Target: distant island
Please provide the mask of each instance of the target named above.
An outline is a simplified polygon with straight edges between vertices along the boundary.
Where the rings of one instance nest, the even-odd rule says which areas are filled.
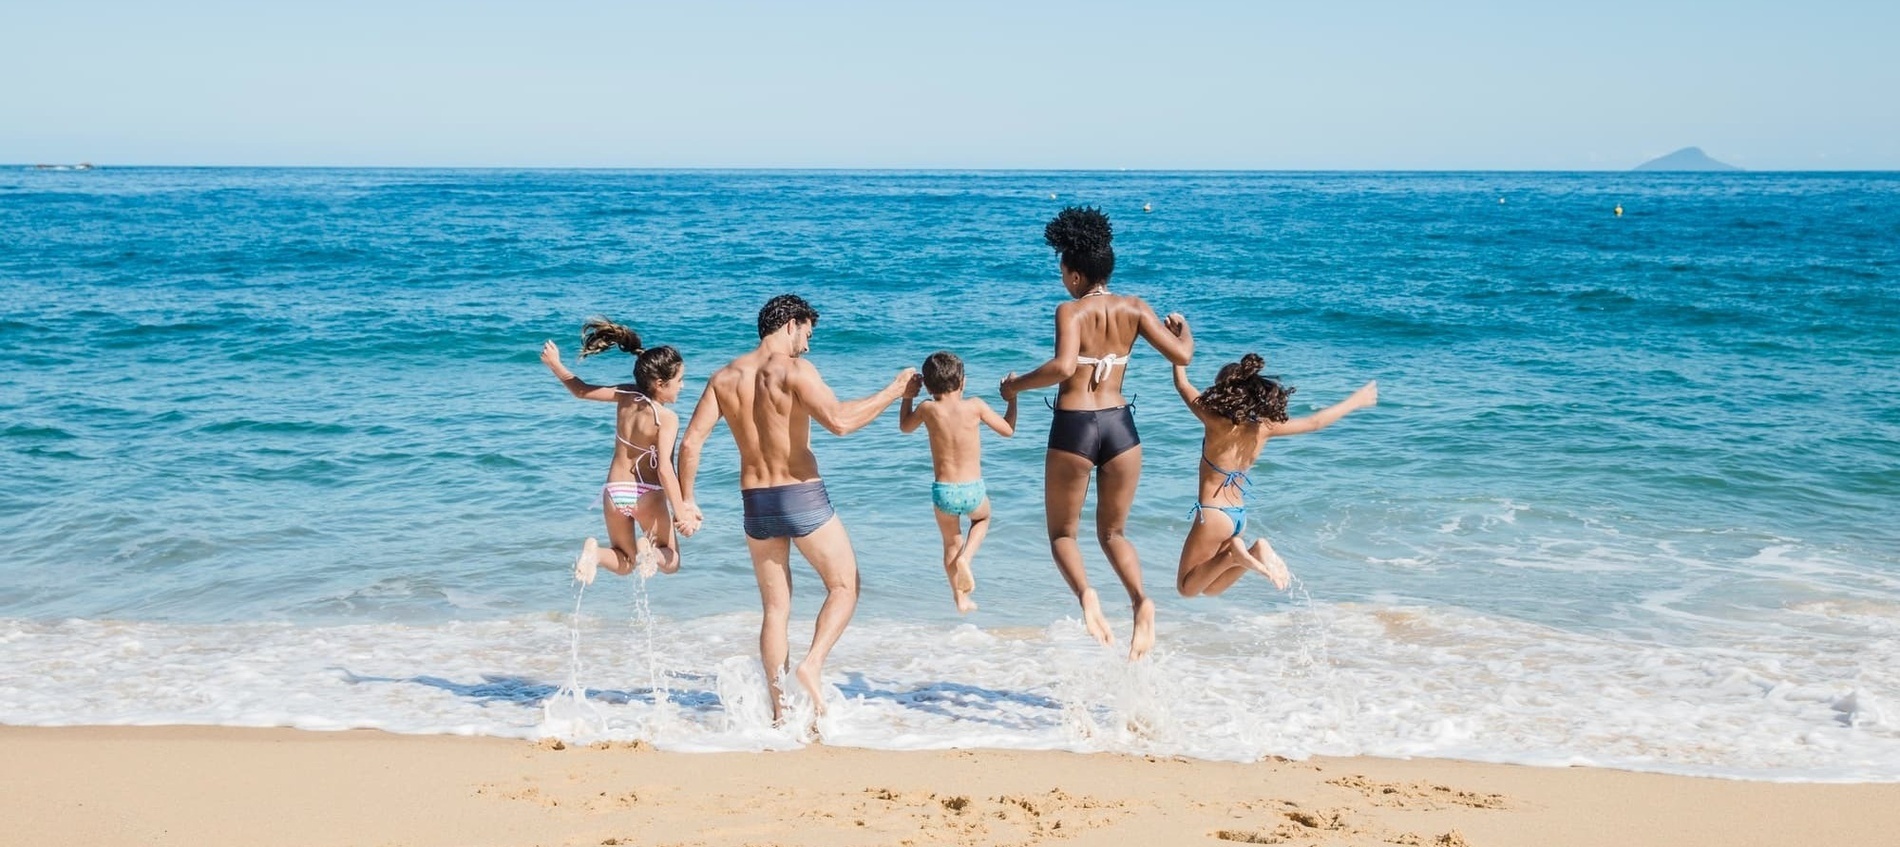
[[[1635,171],[1688,171],[1711,172],[1739,172],[1741,168],[1713,159],[1707,155],[1698,147],[1690,146],[1648,161],[1634,168]]]

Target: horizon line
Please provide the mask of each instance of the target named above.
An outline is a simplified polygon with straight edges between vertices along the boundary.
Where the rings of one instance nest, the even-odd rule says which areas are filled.
[[[1711,170],[1641,170],[1637,168],[1375,168],[1119,167],[846,166],[716,165],[663,166],[587,165],[422,165],[354,164],[108,164],[82,161],[0,163],[0,167],[28,170],[72,170],[83,166],[91,170],[175,169],[384,170],[495,171],[749,172],[966,173],[1277,173],[1286,174],[1401,173],[1534,174],[1701,174],[1710,175],[1900,173],[1900,168],[1861,168],[1827,169],[1815,168]]]

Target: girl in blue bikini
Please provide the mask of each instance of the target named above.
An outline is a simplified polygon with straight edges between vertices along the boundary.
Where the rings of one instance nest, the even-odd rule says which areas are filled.
[[[638,567],[643,577],[678,571],[680,561],[674,519],[682,499],[673,464],[673,452],[679,430],[678,415],[665,405],[676,401],[683,383],[683,359],[672,346],[644,348],[636,331],[600,317],[584,323],[580,359],[615,347],[636,357],[633,384],[593,385],[578,378],[561,363],[558,346],[551,340],[544,343],[541,359],[575,398],[616,403],[615,448],[601,496],[603,515],[613,554],[612,561],[600,561],[597,540],[588,537],[575,567],[575,578],[591,584],[597,567],[603,565],[616,574],[627,575]]]
[[[1213,385],[1203,392],[1189,382],[1184,364],[1173,367],[1174,384],[1187,406],[1205,426],[1199,469],[1199,496],[1189,513],[1195,518],[1181,552],[1176,589],[1184,596],[1217,595],[1229,588],[1247,569],[1263,574],[1281,591],[1290,586],[1290,576],[1284,563],[1262,536],[1249,548],[1242,534],[1246,526],[1245,489],[1250,482],[1248,474],[1269,439],[1321,430],[1356,409],[1377,404],[1377,384],[1371,381],[1344,400],[1310,416],[1289,420],[1285,406],[1294,389],[1259,374],[1265,360],[1250,352],[1239,361],[1223,365]]]

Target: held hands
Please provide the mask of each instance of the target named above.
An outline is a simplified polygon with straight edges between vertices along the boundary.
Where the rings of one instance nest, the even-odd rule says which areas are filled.
[[[918,378],[915,368],[906,367],[899,372],[891,384],[891,388],[896,388],[903,392],[913,391],[910,387],[913,380]],[[910,396],[914,396],[913,392]]]
[[[696,503],[688,502],[682,505],[673,522],[675,530],[683,537],[689,537],[696,533],[703,522],[703,515]]]
[[[922,388],[923,382],[921,375],[912,374],[903,391],[903,398],[907,400],[912,400],[917,397]]]
[[[1183,337],[1189,330],[1188,324],[1184,316],[1179,313],[1170,313],[1164,320],[1164,326],[1173,334],[1177,337]]]
[[[999,385],[999,393],[1003,400],[1007,402],[1015,402],[1020,392],[1014,388],[1013,384],[1017,377],[1017,373],[1012,371],[1004,377]]]

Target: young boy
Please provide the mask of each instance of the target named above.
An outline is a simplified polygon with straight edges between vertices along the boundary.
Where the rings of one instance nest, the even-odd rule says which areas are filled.
[[[981,473],[981,425],[987,425],[1005,438],[1012,436],[1018,411],[1016,397],[1008,396],[1005,414],[999,417],[984,400],[964,397],[964,369],[962,361],[952,353],[940,351],[930,355],[904,392],[899,429],[908,434],[922,424],[928,430],[935,480],[931,493],[944,546],[944,566],[958,611],[964,614],[978,607],[969,597],[975,586],[970,564],[985,535],[991,511]],[[913,405],[920,388],[929,390],[933,399],[927,404]],[[966,535],[960,522],[966,515],[970,522]]]

